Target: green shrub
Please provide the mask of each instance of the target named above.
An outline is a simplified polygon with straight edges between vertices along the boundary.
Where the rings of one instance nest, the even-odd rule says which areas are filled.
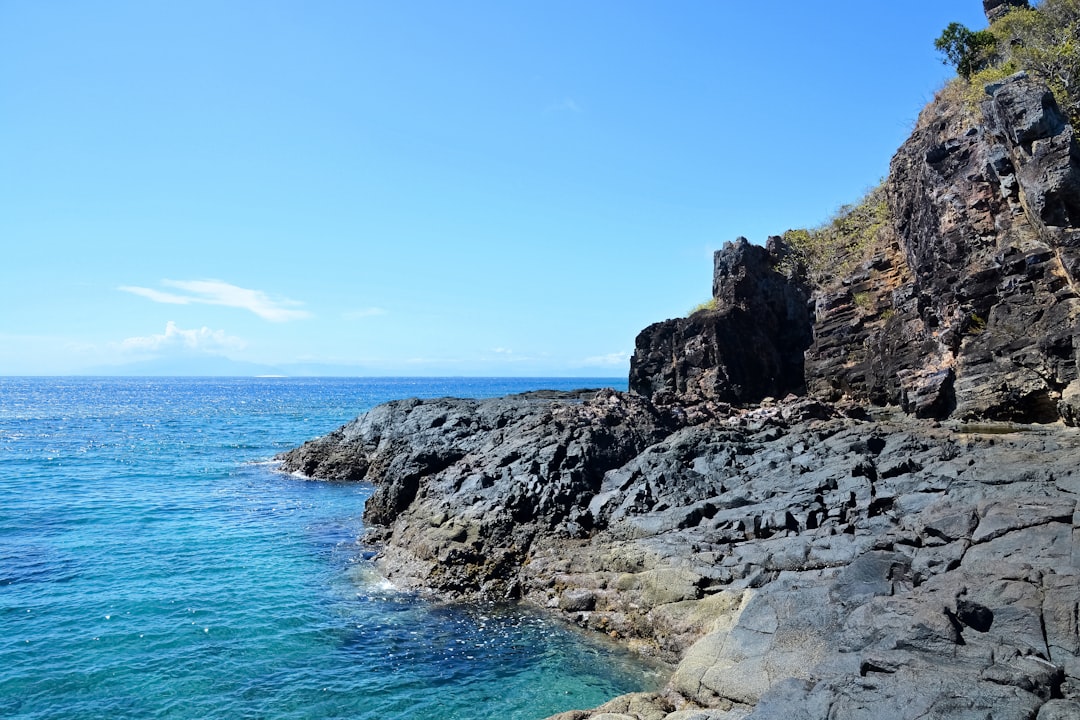
[[[990,63],[990,56],[997,43],[997,37],[989,30],[972,31],[960,23],[952,22],[934,42],[935,48],[945,56],[943,63],[953,65],[962,77],[967,78]]]
[[[974,74],[966,84],[965,93],[965,100],[974,110],[979,103],[987,98],[985,89],[987,85],[1001,81],[1019,72],[1020,68],[1014,61],[1010,60],[1001,64],[986,68]]]
[[[797,269],[813,286],[823,286],[831,279],[840,277],[852,271],[857,264],[865,258],[867,250],[881,235],[889,223],[889,212],[883,183],[868,192],[861,201],[855,204],[842,206],[829,220],[817,228],[788,230],[782,237],[792,249]]]
[[[1045,0],[1035,9],[1020,9],[1010,12],[992,25],[991,30],[996,39],[1000,62],[1011,62],[1047,83],[1070,118],[1076,120],[1080,109],[1080,0]]]
[[[688,316],[691,316],[697,313],[702,312],[715,311],[717,308],[717,301],[715,297],[709,300],[699,304],[689,311]]]

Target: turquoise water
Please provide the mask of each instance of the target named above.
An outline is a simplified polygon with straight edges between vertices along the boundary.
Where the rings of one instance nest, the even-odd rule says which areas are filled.
[[[537,718],[653,685],[657,679],[628,655],[521,608],[438,606],[394,590],[374,573],[365,549],[356,543],[368,487],[361,484],[303,482],[276,472],[268,461],[274,454],[333,428],[379,402],[403,396],[489,396],[543,387],[565,388],[626,384],[602,380],[403,379],[0,378],[0,718],[68,718]]]

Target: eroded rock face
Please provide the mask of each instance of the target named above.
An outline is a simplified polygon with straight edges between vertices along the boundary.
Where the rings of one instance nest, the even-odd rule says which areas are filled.
[[[1080,330],[1080,157],[1073,131],[1047,88],[1022,74],[987,88],[987,99],[976,114],[960,99],[939,98],[925,110],[914,133],[895,155],[885,187],[893,223],[853,273],[811,290],[785,261],[789,251],[776,237],[763,249],[740,239],[716,253],[713,292],[716,310],[654,324],[639,334],[631,366],[630,388],[662,405],[701,407],[717,402],[744,405],[802,390],[830,401],[845,398],[878,405],[896,404],[918,417],[986,418],[1022,422],[1076,421],[1077,337]]]
[[[1080,165],[1072,131],[1047,88],[1021,75],[992,87],[978,123],[960,103],[940,99],[925,110],[915,132],[894,157],[886,186],[896,234],[859,272],[816,295],[815,340],[805,359],[809,391],[827,397],[846,395],[863,401],[899,404],[918,416],[1003,419],[1026,422],[1051,422],[1070,412],[1060,405],[1065,389],[1078,378],[1075,339],[1080,311],[1076,283],[1080,260]]]
[[[678,431],[622,468],[609,472],[593,506],[601,509],[598,533],[575,554],[596,564],[558,563],[537,552],[532,564],[546,566],[557,582],[542,591],[553,597],[583,585],[591,586],[591,609],[574,613],[581,624],[610,632],[651,634],[658,647],[682,658],[666,689],[655,698],[673,720],[707,709],[702,717],[805,718],[1035,717],[1041,709],[1074,708],[1080,686],[1074,601],[1080,598],[1076,470],[1080,441],[1074,430],[997,425],[937,427],[896,414],[864,422],[840,417],[791,423],[782,420],[780,407]]]
[[[395,402],[375,409],[337,431],[284,455],[284,469],[313,476],[367,480],[376,486],[365,513],[381,569],[393,581],[455,599],[523,599],[677,665],[664,692],[620,697],[598,709],[567,712],[560,719],[706,720],[856,718],[1052,718],[1080,716],[1080,436],[1075,428],[1027,423],[1080,422],[1077,329],[1080,316],[1080,164],[1073,133],[1045,88],[1021,75],[989,89],[979,117],[944,97],[927,108],[911,138],[894,157],[886,189],[894,224],[855,272],[810,293],[778,239],[761,249],[741,240],[716,253],[713,310],[651,326],[638,337],[628,394],[605,391],[566,396]]]
[[[807,287],[782,266],[789,251],[778,238],[772,238],[767,248],[753,245],[742,237],[715,253],[713,296],[715,309],[655,324],[640,332],[631,361],[630,389],[661,404],[693,405],[708,402],[746,404],[804,389],[803,352],[812,342]]]

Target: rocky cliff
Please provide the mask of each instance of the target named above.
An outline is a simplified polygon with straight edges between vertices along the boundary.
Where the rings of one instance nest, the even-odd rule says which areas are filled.
[[[921,416],[981,417],[1033,422],[1075,419],[1077,305],[1076,274],[1080,189],[1076,146],[1072,132],[1046,87],[1021,75],[992,87],[977,113],[960,101],[943,98],[925,110],[914,133],[894,157],[886,187],[897,241],[830,293],[821,294],[817,309],[817,341],[807,355],[809,383],[818,392],[894,402]],[[843,345],[830,340],[838,330],[869,347],[872,360],[846,370]],[[870,313],[854,312],[848,297],[868,293]],[[865,322],[871,312],[886,322]],[[892,280],[884,276],[900,265]]]
[[[944,93],[924,111],[911,138],[896,152],[885,188],[889,223],[840,267],[854,269],[828,279],[812,278],[798,249],[776,237],[764,249],[739,240],[715,257],[714,309],[651,326],[638,337],[627,394],[600,390],[565,396],[392,402],[281,457],[287,472],[371,481],[376,489],[365,511],[380,568],[392,581],[454,599],[522,599],[675,664],[663,692],[620,697],[599,709],[566,712],[560,720],[695,720],[859,718],[1080,718],[1080,451],[1077,349],[1080,183],[1073,131],[1044,85],[1020,75],[989,88],[980,104]]]
[[[987,97],[976,109],[964,98],[943,95],[923,112],[914,133],[895,155],[885,187],[892,226],[867,249],[855,272],[812,288],[782,263],[789,250],[778,237],[771,239],[767,249],[751,247],[743,239],[717,252],[713,311],[654,325],[639,334],[631,370],[631,389],[661,402],[712,400],[747,403],[806,387],[814,396],[835,400],[843,397],[879,405],[896,404],[921,417],[985,418],[1026,422],[1078,421],[1080,393],[1077,368],[1080,260],[1080,157],[1072,130],[1047,87],[1022,74],[987,88]],[[812,297],[812,314],[799,307],[800,300]],[[732,282],[733,273],[748,282]]]
[[[811,315],[808,308],[809,286],[784,264],[791,251],[776,237],[765,247],[751,245],[744,237],[715,253],[712,309],[695,313],[688,318],[669,320],[649,326],[638,336],[629,376],[629,389],[662,405],[698,406],[714,402],[744,404],[803,390],[805,386],[803,357],[812,340]]]

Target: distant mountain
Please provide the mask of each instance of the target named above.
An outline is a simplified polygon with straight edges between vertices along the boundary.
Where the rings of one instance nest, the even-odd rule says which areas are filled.
[[[220,356],[198,355],[199,356],[183,355],[157,358],[119,365],[97,366],[86,369],[76,374],[85,375],[128,376],[235,376],[280,375],[292,374],[280,367],[255,363],[236,361]]]

